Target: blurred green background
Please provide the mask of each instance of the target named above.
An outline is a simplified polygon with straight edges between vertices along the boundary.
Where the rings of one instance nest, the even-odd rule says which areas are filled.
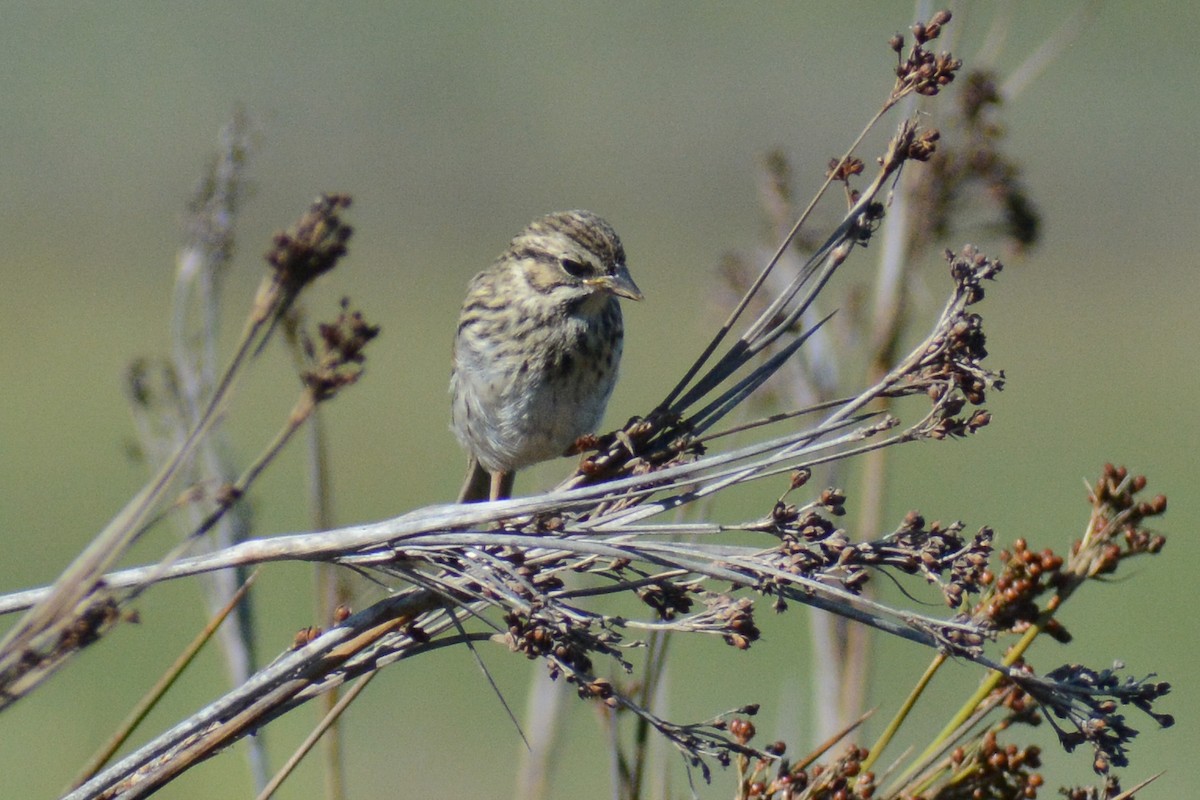
[[[322,190],[353,194],[351,258],[309,299],[310,314],[327,319],[347,294],[382,328],[364,380],[328,410],[340,522],[376,520],[454,496],[463,460],[446,426],[449,343],[464,286],[528,219],[549,210],[586,206],[606,216],[621,234],[646,302],[628,309],[625,377],[610,408],[613,421],[649,408],[673,380],[660,369],[694,355],[713,317],[709,286],[724,251],[750,252],[764,241],[753,170],[761,152],[779,146],[794,159],[801,195],[816,187],[828,159],[843,150],[891,87],[888,36],[912,22],[908,3],[209,3],[7,4],[0,34],[0,180],[3,186],[0,316],[9,339],[2,360],[9,387],[0,421],[0,591],[47,583],[141,483],[142,471],[125,453],[132,434],[119,377],[131,357],[161,352],[184,205],[234,108],[244,106],[260,131],[228,298],[230,333],[240,326],[270,238]],[[1008,390],[989,399],[996,421],[980,437],[897,453],[888,519],[917,506],[930,518],[994,525],[1002,543],[1021,535],[1064,550],[1086,521],[1083,485],[1107,459],[1129,465],[1170,497],[1168,552],[1072,602],[1065,619],[1078,638],[1070,651],[1042,643],[1031,656],[1043,668],[1073,659],[1101,667],[1120,657],[1136,675],[1155,670],[1176,689],[1163,706],[1180,720],[1172,731],[1146,730],[1124,783],[1169,770],[1146,797],[1189,797],[1187,761],[1200,745],[1196,614],[1181,595],[1200,556],[1195,492],[1197,364],[1197,213],[1190,192],[1197,179],[1197,6],[1102,3],[1074,41],[1005,111],[1009,147],[1046,219],[1044,243],[1008,266],[984,307],[994,365],[1008,371]],[[508,795],[519,740],[468,654],[456,649],[387,670],[348,716],[351,797]],[[124,627],[0,718],[0,796],[52,797],[201,623],[196,585],[182,583],[151,592],[138,604],[144,624]],[[680,647],[671,677],[675,717],[694,720],[750,700],[764,701],[763,742],[784,735],[805,745],[811,704],[803,684],[808,645],[800,612],[767,622],[767,638],[746,655],[707,641]],[[989,63],[1003,75],[1022,63],[1080,4],[974,3],[952,23],[954,51],[971,67]],[[277,428],[295,390],[282,348],[272,348],[239,394],[229,422],[247,457]],[[603,738],[588,707],[576,704],[569,716],[556,796],[608,797]],[[268,657],[313,621],[306,568],[272,567],[259,595]],[[254,500],[262,535],[307,528],[299,448],[263,480]],[[251,797],[244,760],[231,753],[197,768],[161,797]],[[221,692],[223,669],[210,653],[145,729],[155,733]],[[881,719],[929,658],[915,646],[885,641],[879,655]],[[518,708],[531,665],[493,649],[483,655]],[[270,728],[272,754],[281,762],[315,718],[304,710]],[[1052,758],[1051,781],[1088,779],[1088,754]],[[307,765],[279,796],[318,797],[316,768]],[[931,262],[926,312],[940,304],[942,265]],[[523,476],[518,491],[546,485],[563,463]],[[719,774],[705,796],[729,796],[731,776]],[[865,281],[876,255],[869,250],[850,265]],[[959,666],[946,681],[972,686],[977,673]],[[670,760],[679,793],[683,768]]]

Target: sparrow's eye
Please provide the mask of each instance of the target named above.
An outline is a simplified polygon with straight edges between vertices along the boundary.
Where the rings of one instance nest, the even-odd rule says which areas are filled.
[[[565,272],[574,277],[578,278],[582,278],[587,275],[590,271],[585,263],[564,256],[560,261],[561,265]]]

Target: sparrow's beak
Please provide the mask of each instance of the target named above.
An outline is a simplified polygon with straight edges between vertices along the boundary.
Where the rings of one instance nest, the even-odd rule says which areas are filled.
[[[620,263],[612,275],[606,275],[584,281],[587,285],[614,295],[636,301],[642,300],[644,295],[631,278],[626,267]]]

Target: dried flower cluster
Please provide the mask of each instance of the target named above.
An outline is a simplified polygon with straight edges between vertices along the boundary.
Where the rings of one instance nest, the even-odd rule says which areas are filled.
[[[987,354],[981,316],[962,310],[947,326],[944,334],[933,339],[914,370],[887,392],[888,397],[899,397],[923,391],[934,403],[934,411],[918,435],[933,439],[958,438],[975,432],[989,423],[991,414],[984,410],[975,410],[965,417],[958,416],[967,405],[978,406],[986,401],[988,389],[1003,389],[1005,375],[987,370],[981,365]],[[984,296],[983,280],[994,280],[1003,267],[1001,263],[988,258],[968,244],[958,255],[947,250],[945,256],[951,267],[951,276],[956,282],[964,309],[981,301]]]
[[[905,44],[904,37],[898,34],[889,39],[889,45],[897,54],[899,60],[896,69],[897,80],[891,96],[897,99],[911,92],[926,96],[935,96],[945,86],[954,80],[955,74],[962,66],[962,62],[948,53],[934,54],[925,47],[940,36],[942,29],[951,19],[951,12],[943,10],[936,13],[928,23],[918,22],[912,26],[911,31],[915,42],[906,58],[903,53]]]
[[[839,755],[824,763],[815,763],[813,756],[794,763],[784,756],[787,748],[784,742],[775,742],[763,748],[768,757],[738,756],[739,779],[736,796],[738,800],[869,800],[877,795],[876,775],[862,767],[869,751],[852,744],[844,746]],[[739,744],[747,745],[756,734],[754,726],[748,719],[738,718],[729,723],[729,730]]]
[[[276,283],[283,287],[286,296],[294,296],[302,288],[333,268],[346,252],[347,243],[354,230],[339,216],[351,206],[351,198],[345,194],[330,193],[319,196],[290,230],[275,234],[272,248],[265,256],[267,262],[274,270]]]
[[[970,749],[956,748],[951,757],[952,770],[955,777],[936,796],[945,800],[987,798],[1036,798],[1038,791],[1045,783],[1044,777],[1037,771],[1041,766],[1041,750],[1036,746],[1021,748],[1014,744],[1000,745],[995,731],[990,730]]]
[[[362,373],[362,364],[365,359],[363,351],[367,344],[379,334],[380,328],[366,322],[361,312],[350,310],[348,299],[342,299],[340,315],[331,323],[321,323],[318,327],[321,343],[319,352],[307,342],[305,350],[313,366],[301,370],[301,381],[309,388],[316,402],[323,402],[332,398],[342,389],[357,382]]]
[[[769,531],[781,538],[776,565],[783,573],[836,581],[846,590],[858,593],[869,579],[872,569],[889,568],[903,574],[918,575],[941,587],[948,605],[957,609],[966,593],[979,593],[990,578],[987,568],[991,554],[992,530],[983,527],[969,542],[961,536],[962,526],[959,522],[946,527],[935,521],[926,530],[924,517],[911,511],[897,530],[883,539],[867,542],[851,542],[845,532],[811,508],[803,510],[780,501],[772,512]],[[777,610],[782,610],[782,600],[776,603]],[[782,578],[776,578],[776,583],[787,582]]]
[[[1064,558],[1048,548],[1034,552],[1024,538],[1018,538],[1010,549],[1001,551],[1000,558],[1004,565],[996,577],[994,586],[973,611],[973,616],[990,627],[1015,633],[1024,633],[1032,626],[1064,643],[1071,641],[1070,634],[1053,615],[1065,600],[1087,580],[1113,573],[1127,559],[1159,553],[1165,545],[1165,536],[1145,528],[1146,521],[1165,514],[1167,502],[1163,494],[1141,501],[1137,495],[1146,488],[1145,476],[1131,476],[1125,468],[1107,464],[1089,495],[1092,511],[1085,537],[1075,543],[1069,556]]]

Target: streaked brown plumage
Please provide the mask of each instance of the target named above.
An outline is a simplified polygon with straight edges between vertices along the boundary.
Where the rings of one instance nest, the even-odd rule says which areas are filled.
[[[623,326],[618,297],[640,300],[643,296],[626,271],[624,248],[611,226],[592,212],[578,210],[550,214],[534,221],[515,237],[501,257],[471,281],[461,312],[455,341],[451,385],[454,433],[470,457],[467,480],[460,495],[460,502],[508,497],[515,470],[565,454],[580,436],[596,431],[617,377],[623,339]]]

